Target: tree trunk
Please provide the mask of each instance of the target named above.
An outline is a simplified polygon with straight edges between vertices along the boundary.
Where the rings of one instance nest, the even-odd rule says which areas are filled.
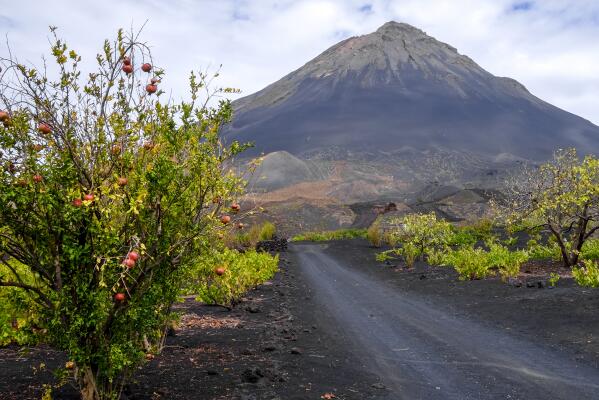
[[[91,367],[85,367],[82,372],[82,374],[79,379],[80,381],[81,392],[81,396],[82,400],[100,400],[100,398],[94,374]]]
[[[558,229],[555,228],[551,222],[552,221],[548,221],[548,224],[549,228],[556,239],[558,246],[559,246],[562,257],[562,259],[566,268],[571,268],[572,266],[571,260],[566,248],[564,241]]]

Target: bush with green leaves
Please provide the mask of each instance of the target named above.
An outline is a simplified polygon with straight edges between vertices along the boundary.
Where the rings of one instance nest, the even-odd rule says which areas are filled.
[[[396,257],[401,257],[407,265],[411,268],[419,257],[423,259],[426,254],[446,248],[450,242],[453,236],[453,229],[451,224],[444,220],[437,219],[435,213],[427,214],[410,214],[390,221],[390,227],[387,233],[390,242],[394,244],[393,248],[378,254],[377,259],[382,260],[390,259]]]
[[[268,221],[265,221],[260,227],[258,238],[261,242],[262,241],[272,240],[276,234],[276,226],[272,223]]]
[[[383,234],[381,230],[380,219],[376,219],[367,230],[367,238],[371,245],[378,248],[382,245],[383,241]]]
[[[587,260],[599,260],[599,238],[593,238],[587,240],[583,245],[581,251],[581,258]]]
[[[364,239],[367,237],[367,231],[364,229],[340,229],[338,230],[330,231],[310,232],[299,234],[293,237],[290,241],[311,241],[316,242],[325,241],[340,240],[359,239],[357,238]]]
[[[504,280],[510,277],[515,277],[519,275],[521,266],[530,258],[527,251],[522,250],[510,251],[507,247],[500,244],[490,242],[492,243],[488,243],[489,249],[486,255],[489,266],[497,268],[500,274]]]
[[[147,342],[157,342],[171,316],[171,305],[178,299],[183,278],[211,244],[214,230],[221,226],[222,206],[240,193],[243,182],[229,170],[230,160],[246,147],[235,142],[226,147],[220,140],[220,130],[231,119],[231,104],[220,97],[234,89],[208,89],[213,77],[204,73],[190,75],[190,100],[175,104],[162,97],[163,70],[152,65],[149,73],[138,68],[144,63],[154,64],[147,45],[120,31],[114,42],[105,41],[94,72],[82,74],[79,68],[80,56],[54,35],[51,49],[58,76],[49,75],[54,68],[35,69],[12,58],[1,58],[0,97],[0,259],[4,267],[0,278],[0,297],[11,305],[2,304],[3,316],[15,314],[23,332],[40,332],[44,341],[66,352],[75,365],[74,374],[84,399],[102,400],[118,398],[125,382],[143,361]],[[34,305],[35,318],[22,318],[23,305]]]
[[[467,280],[482,279],[486,277],[490,274],[492,265],[489,259],[488,254],[483,248],[462,247],[448,252],[445,258],[445,263],[454,267],[454,269],[458,272],[460,280]]]
[[[536,239],[532,239],[527,242],[527,250],[530,259],[537,260],[552,260],[557,261],[561,260],[562,255],[559,248],[555,242],[550,240],[546,245],[540,244]]]
[[[582,266],[574,267],[572,270],[572,274],[577,283],[581,286],[595,288],[599,288],[599,262],[591,260],[582,260]]]
[[[278,269],[278,256],[272,256],[267,253],[249,250],[242,253],[233,249],[225,248],[221,250],[213,249],[210,255],[202,257],[197,263],[188,278],[188,283],[185,288],[186,293],[197,295],[198,300],[211,305],[219,305],[230,308],[239,302],[246,292],[272,278]]]

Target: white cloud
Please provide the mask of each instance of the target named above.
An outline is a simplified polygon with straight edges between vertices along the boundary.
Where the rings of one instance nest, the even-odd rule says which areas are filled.
[[[148,19],[142,38],[152,45],[155,59],[168,71],[163,87],[171,87],[176,97],[184,96],[189,70],[223,65],[221,83],[241,88],[246,95],[260,89],[302,65],[335,43],[349,36],[369,33],[388,20],[403,21],[419,27],[438,39],[454,46],[494,74],[518,79],[536,96],[599,124],[599,40],[599,3],[595,0],[356,0],[162,0],[53,0],[0,0],[0,34],[6,34],[13,50],[20,59],[38,63],[40,55],[47,52],[48,25],[58,25],[61,35],[91,63],[104,38],[113,36],[117,28],[139,27]],[[6,55],[6,46],[1,44],[0,55]]]

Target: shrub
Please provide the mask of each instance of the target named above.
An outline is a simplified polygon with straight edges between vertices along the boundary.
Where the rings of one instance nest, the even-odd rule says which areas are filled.
[[[190,276],[188,281],[193,282],[184,288],[186,293],[197,295],[197,299],[207,304],[220,305],[230,308],[234,306],[248,290],[257,286],[272,278],[278,269],[278,256],[272,256],[267,253],[250,250],[241,253],[236,250],[226,248],[222,250],[214,250],[210,255],[199,260]],[[221,276],[217,274],[216,268],[223,268],[224,272]]]
[[[461,247],[448,253],[446,257],[447,263],[454,266],[455,270],[458,272],[460,280],[464,280],[483,279],[489,274],[489,270],[491,266],[486,252],[482,248]]]
[[[421,250],[415,245],[409,242],[403,245],[398,251],[398,255],[402,256],[408,268],[413,268],[417,259],[421,254]]]
[[[388,232],[390,242],[393,243],[393,248],[384,252],[379,255],[380,259],[389,259],[395,256],[402,257],[408,266],[411,268],[418,257],[424,258],[425,254],[444,248],[449,242],[453,234],[451,224],[443,220],[438,220],[433,212],[428,214],[413,214],[398,218],[391,221],[391,228]]]
[[[229,101],[211,102],[210,97],[233,91],[229,89],[210,90],[206,84],[213,78],[203,73],[190,78],[191,101],[174,104],[161,101],[161,90],[153,94],[144,89],[148,78],[162,79],[165,74],[157,67],[149,76],[136,69],[130,74],[121,69],[130,60],[134,67],[151,58],[146,45],[126,36],[120,31],[115,42],[106,41],[102,52],[97,56],[98,68],[93,74],[81,74],[78,68],[81,57],[55,36],[51,50],[57,67],[38,70],[19,64],[15,59],[1,59],[0,108],[9,112],[0,129],[0,258],[8,272],[0,276],[1,296],[20,294],[9,299],[14,313],[23,321],[20,299],[34,305],[36,330],[44,333],[43,340],[66,352],[76,366],[74,372],[83,398],[96,400],[117,398],[126,380],[143,361],[147,341],[157,343],[171,317],[171,306],[178,298],[185,273],[211,244],[214,230],[222,225],[219,219],[223,203],[240,192],[243,181],[228,171],[229,160],[246,147],[236,142],[225,148],[218,134],[232,115]],[[46,73],[55,69],[59,75],[54,79]],[[212,203],[213,197],[223,200]]]
[[[259,233],[259,239],[260,241],[271,240],[273,239],[276,233],[276,228],[274,224],[268,221],[266,221],[261,225]]]
[[[368,228],[367,233],[367,237],[370,243],[375,247],[380,247],[382,244],[383,240],[383,236],[382,234],[379,220],[378,219]]]
[[[539,260],[547,260],[549,259],[557,261],[561,260],[562,255],[558,246],[553,241],[549,241],[548,245],[543,245],[539,243],[536,239],[532,239],[527,242],[527,251],[530,259]]]
[[[581,286],[587,287],[591,287],[595,288],[599,287],[599,263],[595,261],[587,260],[582,261],[583,266],[579,267],[574,267],[572,270],[572,274],[577,283]]]
[[[519,276],[521,265],[528,260],[529,257],[527,252],[522,250],[516,251],[511,251],[506,247],[496,243],[489,243],[489,250],[486,255],[488,263],[490,267],[497,267],[503,280],[507,279],[509,277],[514,277]]]
[[[447,258],[447,254],[452,250],[447,248],[446,249],[438,250],[434,250],[427,253],[427,262],[432,266],[442,266],[446,265]]]
[[[342,240],[356,239],[358,238],[365,239],[367,236],[367,231],[363,229],[353,229],[343,229],[331,231],[313,232],[309,232],[297,235],[292,238],[291,241],[312,241],[317,242],[321,241]]]
[[[454,232],[448,239],[447,245],[454,247],[471,247],[475,245],[480,239],[469,229],[461,228],[455,228]]]
[[[599,239],[593,238],[586,241],[582,247],[581,252],[581,258],[588,260],[599,260]]]
[[[554,272],[551,272],[548,281],[550,287],[556,287],[558,282],[560,279],[560,275]]]

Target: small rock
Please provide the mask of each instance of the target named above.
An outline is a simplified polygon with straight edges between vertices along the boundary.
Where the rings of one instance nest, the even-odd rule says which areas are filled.
[[[291,347],[290,353],[293,354],[298,355],[302,354],[302,353],[301,349],[297,348],[298,347],[293,347],[292,349]]]
[[[376,389],[381,389],[381,390],[386,388],[387,387],[383,384],[379,382],[372,384],[371,386]]]
[[[423,280],[427,278],[428,277],[424,274],[421,274],[419,278],[421,280]]]
[[[264,378],[264,375],[260,369],[258,368],[254,368],[250,369],[245,369],[241,376],[243,382],[252,383],[258,383],[263,376]]]
[[[219,374],[219,372],[213,369],[209,369],[205,372],[209,375],[212,376],[218,376]]]
[[[248,306],[244,309],[248,312],[251,313],[259,313],[261,311],[258,307],[254,306]]]
[[[537,284],[537,288],[542,289],[543,287],[544,289],[546,285],[544,281],[538,281]]]
[[[536,287],[536,284],[533,282],[527,282],[526,285],[527,288],[532,288]]]
[[[261,350],[264,352],[271,352],[277,350],[277,347],[275,345],[269,344],[271,345],[267,345]]]
[[[508,280],[508,284],[514,287],[520,287],[522,286],[522,282],[521,280],[517,278],[509,277]]]

